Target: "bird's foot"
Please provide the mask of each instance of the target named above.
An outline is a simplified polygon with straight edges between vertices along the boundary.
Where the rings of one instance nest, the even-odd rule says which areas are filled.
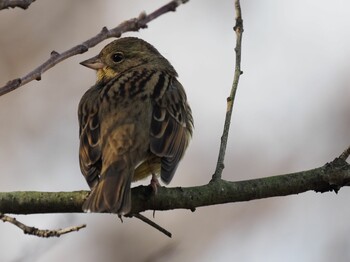
[[[161,186],[157,177],[155,174],[152,174],[152,178],[150,184],[150,185],[152,189],[154,194],[156,195],[158,191],[158,187],[160,187]]]

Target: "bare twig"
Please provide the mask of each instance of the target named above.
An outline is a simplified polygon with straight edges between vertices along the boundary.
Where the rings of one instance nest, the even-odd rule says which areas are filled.
[[[240,4],[240,0],[235,0],[236,23],[234,27],[234,30],[236,34],[236,45],[235,49],[236,55],[235,61],[236,61],[234,74],[234,78],[231,90],[230,95],[227,99],[227,107],[225,120],[223,132],[221,139],[220,149],[215,172],[212,177],[212,181],[219,180],[222,176],[222,172],[224,168],[224,161],[230,126],[234,100],[235,100],[235,96],[237,89],[240,76],[242,74],[241,67],[241,48],[243,29],[243,23]]]
[[[155,223],[155,222],[140,214],[133,214],[132,216],[141,220],[147,224],[158,230],[163,233],[170,238],[172,237],[172,236],[171,232],[168,231],[159,225]]]
[[[189,1],[190,0],[173,0],[155,11],[148,15],[141,13],[139,17],[127,20],[116,27],[110,30],[105,27],[97,35],[74,47],[61,53],[55,52],[57,51],[52,51],[49,59],[45,62],[23,77],[15,79],[10,81],[4,86],[0,87],[0,96],[12,91],[26,84],[31,81],[36,80],[41,80],[41,75],[48,70],[57,64],[70,57],[87,52],[89,48],[93,47],[108,38],[116,37],[120,37],[123,33],[132,31],[136,31],[146,28],[148,23],[153,20],[162,15],[168,12],[175,11],[178,6]]]
[[[346,150],[345,149],[339,157],[341,159],[345,161],[346,161],[346,160],[350,155],[350,145]]]
[[[61,235],[69,233],[74,231],[78,231],[81,229],[86,227],[86,225],[85,224],[77,226],[64,228],[65,229],[51,230],[44,230],[33,227],[28,226],[22,223],[15,218],[4,214],[0,213],[0,219],[4,222],[8,222],[14,225],[23,230],[24,233],[27,234],[45,238],[54,237],[60,237]]]
[[[27,9],[35,0],[0,0],[0,10],[5,9],[18,7],[23,9]]]

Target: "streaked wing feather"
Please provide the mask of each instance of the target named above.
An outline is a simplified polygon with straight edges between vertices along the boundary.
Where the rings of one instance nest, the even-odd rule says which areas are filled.
[[[182,157],[188,144],[190,138],[192,134],[192,130],[193,122],[190,108],[186,101],[187,99],[182,85],[174,78],[172,78],[168,86],[163,87],[167,89],[163,94],[163,96],[155,99],[156,103],[154,104],[152,122],[151,120],[150,141],[151,151],[158,156],[161,157],[161,177],[163,182],[168,183],[171,181],[177,168],[178,164]]]
[[[80,167],[83,174],[91,189],[97,184],[101,169],[101,156],[100,133],[100,125],[98,111],[98,100],[97,98],[98,94],[97,89],[93,87],[86,92],[82,98],[79,105],[78,115],[80,128],[80,144],[79,155]]]

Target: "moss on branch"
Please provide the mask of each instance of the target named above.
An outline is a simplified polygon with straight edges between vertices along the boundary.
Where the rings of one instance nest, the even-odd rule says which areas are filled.
[[[138,213],[147,210],[159,210],[188,209],[193,210],[198,207],[229,203],[240,202],[279,196],[283,196],[297,194],[312,190],[317,192],[338,191],[341,187],[349,185],[350,181],[350,166],[344,159],[336,158],[335,160],[321,167],[310,170],[294,173],[249,180],[233,182],[222,180],[216,180],[205,185],[192,187],[182,187],[170,188],[160,187],[156,196],[154,196],[150,187],[146,186],[139,186],[132,189],[132,213]],[[56,192],[16,191],[18,192],[4,192],[0,193],[0,213],[24,214],[47,213],[77,213],[82,212],[81,207],[84,200],[88,194],[88,191]]]

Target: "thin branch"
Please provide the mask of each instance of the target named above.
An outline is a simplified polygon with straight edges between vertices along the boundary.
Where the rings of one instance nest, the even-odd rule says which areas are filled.
[[[339,157],[341,159],[345,161],[347,160],[347,159],[350,155],[350,145],[346,150],[345,149]]]
[[[95,36],[78,45],[75,46],[59,54],[57,51],[52,51],[49,59],[45,62],[26,75],[20,78],[15,79],[10,81],[5,85],[0,88],[0,96],[12,91],[34,80],[41,80],[42,74],[57,64],[70,57],[87,52],[90,48],[95,46],[104,40],[109,38],[116,37],[120,37],[123,33],[133,31],[138,31],[147,27],[147,24],[151,21],[164,14],[168,12],[176,11],[176,8],[180,5],[185,3],[190,0],[174,0],[158,9],[151,14],[147,15],[143,12],[139,17],[127,20],[116,27],[110,30],[105,27]]]
[[[81,229],[86,227],[86,225],[85,224],[77,226],[64,228],[65,229],[51,230],[44,230],[33,227],[28,226],[22,223],[15,218],[4,214],[0,213],[0,219],[4,222],[8,222],[14,225],[23,230],[24,234],[27,234],[45,238],[54,237],[60,237],[61,235],[76,231],[78,231]]]
[[[240,202],[279,196],[283,196],[301,193],[312,190],[318,192],[324,192],[333,191],[338,192],[341,187],[350,185],[350,166],[347,162],[340,158],[336,158],[335,160],[321,167],[306,171],[243,181],[232,182],[221,180],[201,186],[183,188],[179,187],[175,188],[171,188],[159,187],[155,197],[152,190],[149,186],[139,186],[132,189],[132,207],[131,214],[135,214],[148,210],[160,210],[187,209],[194,211],[198,207],[229,203]],[[82,205],[89,192],[87,191],[65,192],[6,192],[0,193],[0,213],[24,214],[47,213],[70,213],[75,212],[82,213]]]
[[[224,161],[230,126],[233,107],[234,102],[240,76],[242,74],[241,67],[241,48],[243,29],[243,22],[240,4],[240,0],[235,0],[236,23],[234,29],[236,36],[236,44],[235,51],[236,55],[235,60],[235,65],[234,78],[231,90],[230,95],[227,99],[227,107],[224,126],[219,152],[216,168],[215,172],[212,177],[212,181],[219,180],[222,176],[222,172],[224,168]]]
[[[0,10],[5,9],[18,7],[23,9],[27,9],[35,0],[0,0]]]
[[[171,232],[167,231],[166,229],[155,223],[155,222],[140,214],[133,214],[132,216],[139,219],[149,225],[161,232],[170,238],[172,237],[172,236]]]

